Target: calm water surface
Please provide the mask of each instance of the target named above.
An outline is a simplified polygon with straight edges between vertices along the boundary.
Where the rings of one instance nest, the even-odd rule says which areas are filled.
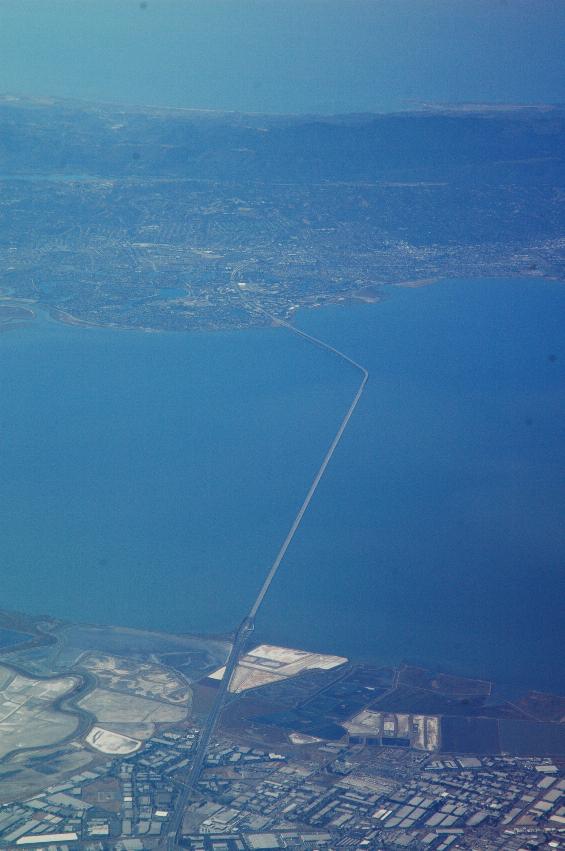
[[[4,629],[0,629],[0,648],[4,648],[21,643],[23,641],[28,637],[23,633]]]
[[[560,0],[448,0],[223,0],[118,0],[0,0],[0,92],[166,106],[258,112],[347,112],[402,109],[421,101],[565,102],[565,83],[563,41],[565,37],[565,4]]]
[[[410,659],[539,687],[561,688],[565,679],[554,663],[563,638],[560,601],[563,593],[565,482],[565,346],[562,332],[565,286],[547,281],[451,281],[418,290],[397,290],[382,304],[301,313],[298,324],[347,351],[370,369],[372,380],[260,616],[259,637],[386,662]],[[279,545],[356,386],[357,374],[339,361],[279,329],[196,335],[119,332],[38,322],[34,327],[0,335],[1,448],[0,461],[0,556],[2,563],[2,606],[70,618],[183,631],[226,631],[241,619]]]

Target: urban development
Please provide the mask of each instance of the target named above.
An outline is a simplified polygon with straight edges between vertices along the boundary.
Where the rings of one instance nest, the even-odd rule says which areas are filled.
[[[394,285],[419,286],[446,277],[518,276],[560,278],[564,248],[560,222],[561,150],[565,113],[557,107],[426,111],[398,115],[318,119],[118,108],[0,97],[2,140],[0,148],[0,261],[4,270],[0,290],[0,330],[29,322],[42,308],[61,321],[150,330],[237,328],[268,321],[259,307],[283,318],[299,307],[381,300]],[[243,283],[254,299],[243,302],[235,283]]]
[[[93,626],[8,612],[0,612],[0,847],[134,851],[183,847],[189,851],[270,851],[274,849],[467,849],[475,851],[565,848],[565,698],[539,692],[518,694],[492,682],[406,664],[388,667],[253,639],[253,618],[369,377],[364,368],[328,345],[297,331],[315,344],[325,346],[360,370],[360,387],[249,616],[234,635],[209,637],[148,632],[115,626]],[[378,302],[395,286],[423,286],[447,277],[529,277],[560,279],[565,244],[560,229],[560,161],[565,115],[559,107],[428,108],[399,115],[308,118],[135,109],[3,96],[0,100],[0,264],[0,332],[45,320],[154,332],[226,329],[288,321],[295,310],[347,302]]]
[[[509,699],[490,682],[463,678],[404,665],[395,669],[354,663],[346,658],[269,645],[251,646],[237,666],[221,721],[212,738],[198,780],[181,813],[177,812],[199,739],[218,688],[231,641],[104,627],[94,627],[3,613],[0,634],[0,842],[3,847],[114,848],[134,851],[171,846],[171,827],[178,818],[177,844],[193,851],[258,851],[262,849],[406,848],[511,849],[562,847],[565,824],[565,699],[537,692]]]

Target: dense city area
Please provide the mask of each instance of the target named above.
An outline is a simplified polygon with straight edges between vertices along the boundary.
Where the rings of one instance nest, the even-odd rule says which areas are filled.
[[[565,0],[98,0],[0,0],[0,568],[0,851],[565,851],[565,671],[562,667],[565,476]]]
[[[526,849],[563,847],[565,826],[565,735],[563,699],[537,692],[510,699],[492,683],[407,666],[384,668],[350,662],[346,658],[260,644],[243,655],[232,681],[229,700],[209,748],[200,778],[181,815],[179,843],[192,851],[257,851],[271,849]],[[4,847],[118,849],[133,851],[163,847],[222,673],[229,641],[81,625],[4,613],[0,631],[0,845]]]
[[[563,241],[558,219],[563,182],[561,144],[564,120],[561,109],[426,110],[398,115],[319,119],[131,109],[4,97],[0,101],[0,221],[1,231],[0,328],[26,324],[42,307],[62,321],[153,330],[217,329],[265,323],[265,311],[285,317],[295,309],[353,300],[375,302],[385,297],[391,285],[419,286],[441,278],[515,276],[559,278],[562,273]]]
[[[191,851],[269,851],[273,849],[468,849],[474,851],[565,848],[565,699],[407,664],[381,667],[319,652],[259,643],[250,617],[235,635],[207,637],[75,624],[50,618],[0,613],[0,847],[137,851],[181,846]],[[136,109],[0,97],[0,330],[20,329],[46,316],[61,322],[153,331],[239,328],[288,318],[297,309],[349,302],[379,302],[396,286],[419,287],[444,278],[528,277],[560,280],[564,245],[558,215],[563,192],[562,147],[565,118],[562,108],[434,108],[412,113],[324,118],[203,113],[184,110]]]
[[[295,747],[293,753],[270,752],[223,736],[213,743],[195,801],[186,810],[183,826],[184,847],[200,851],[230,851],[287,848],[376,848],[485,849],[560,848],[565,824],[565,778],[552,759],[457,756],[440,758],[407,748],[323,742]],[[77,773],[28,800],[2,806],[0,814],[0,841],[7,846],[65,845],[98,848],[110,846],[131,851],[157,847],[167,829],[167,823],[198,731],[197,727],[179,731],[167,731],[151,740],[139,754]]]
[[[437,759],[412,750],[323,743],[293,757],[266,751],[223,738],[213,744],[196,802],[189,806],[184,817],[183,846],[196,851],[230,851],[286,848],[303,849],[361,848],[508,849],[559,847],[565,822],[565,778],[551,759],[461,756]],[[26,801],[4,806],[0,815],[1,844],[37,846],[42,843],[99,848],[107,846],[134,851],[157,847],[167,828],[167,822],[197,730],[166,732],[153,740],[139,755],[81,772]]]

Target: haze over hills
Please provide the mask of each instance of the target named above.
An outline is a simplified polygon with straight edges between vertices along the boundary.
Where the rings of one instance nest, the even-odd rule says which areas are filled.
[[[16,98],[8,95],[0,99],[2,110],[1,164],[3,171],[70,172],[74,169],[102,176],[173,176],[186,178],[235,180],[243,178],[304,182],[382,179],[390,170],[406,173],[415,168],[422,178],[439,170],[480,164],[496,166],[499,181],[512,174],[511,166],[524,165],[529,175],[549,178],[562,172],[565,108],[558,106],[429,105],[417,110],[386,114],[355,114],[328,116],[263,115],[232,112],[144,108],[49,99]]]
[[[565,196],[565,3],[555,0],[0,0],[0,245],[0,847],[108,851],[336,851],[401,849],[510,851],[562,847],[565,818],[565,672],[561,669],[565,483],[565,285],[563,200]]]
[[[239,327],[266,321],[254,304],[284,317],[292,307],[325,304],[352,297],[375,301],[387,284],[451,277],[525,275],[559,277],[562,267],[560,199],[564,183],[565,113],[560,107],[428,109],[413,113],[324,117],[269,116],[147,109],[4,97],[0,104],[0,177],[4,191],[0,217],[6,273],[2,285],[14,296],[44,304],[66,321],[156,329]],[[256,301],[242,303],[236,284],[243,281]]]

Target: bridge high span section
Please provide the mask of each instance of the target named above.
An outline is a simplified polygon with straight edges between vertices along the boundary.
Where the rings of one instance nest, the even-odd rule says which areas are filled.
[[[356,392],[320,465],[290,528],[274,560],[270,567],[249,611],[234,635],[234,640],[216,696],[192,757],[192,761],[186,783],[182,787],[170,824],[169,832],[160,847],[164,847],[171,851],[178,845],[179,835],[184,811],[192,791],[197,784],[205,759],[208,746],[220,717],[228,695],[231,681],[250,635],[254,628],[255,618],[276,575],[336,449],[360,400],[369,377],[368,370],[347,355],[331,345],[297,328],[285,320],[273,316],[255,305],[255,310],[259,310],[271,319],[274,323],[285,327],[306,341],[335,355],[356,369],[362,377]]]

